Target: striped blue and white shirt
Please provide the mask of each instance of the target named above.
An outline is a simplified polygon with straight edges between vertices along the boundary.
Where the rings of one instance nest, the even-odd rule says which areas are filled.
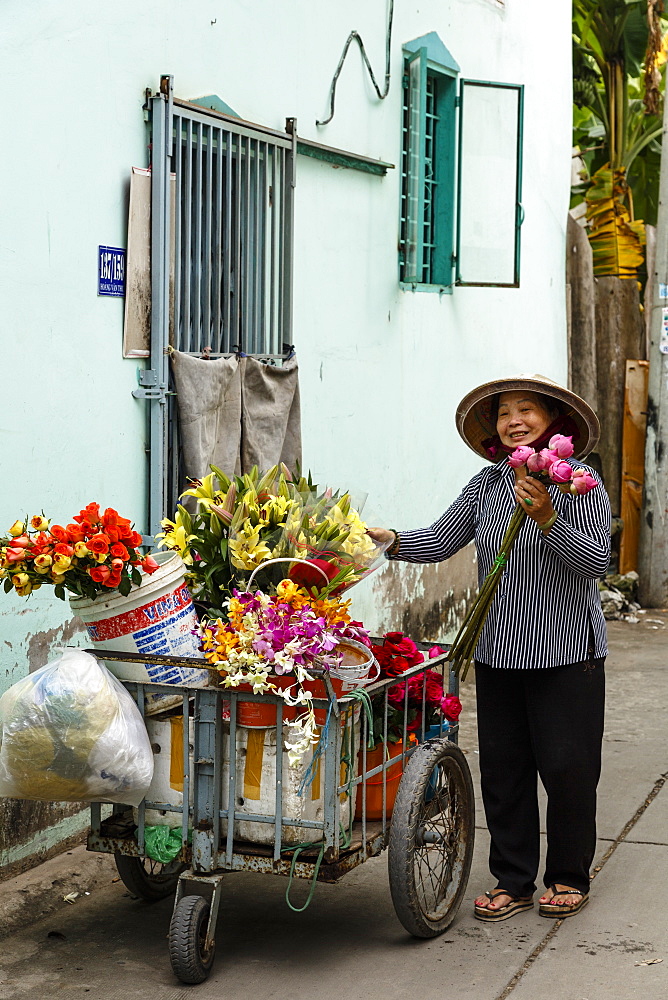
[[[547,486],[558,518],[547,533],[541,532],[532,518],[526,517],[510,555],[476,650],[476,660],[500,668],[546,668],[587,660],[592,639],[594,659],[607,655],[606,629],[596,580],[607,572],[609,562],[611,513],[608,496],[596,472],[578,461],[568,461],[574,468],[585,468],[600,484],[582,497],[562,493],[556,485]],[[393,559],[423,563],[444,561],[474,539],[478,556],[479,585],[491,569],[516,504],[514,489],[514,472],[505,458],[477,474],[443,515],[429,527],[400,533],[399,553]]]

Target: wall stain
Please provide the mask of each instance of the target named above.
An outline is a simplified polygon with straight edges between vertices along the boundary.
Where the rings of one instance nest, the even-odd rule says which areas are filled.
[[[75,617],[60,626],[49,630],[39,632],[27,637],[27,655],[29,672],[33,672],[46,664],[51,656],[53,645],[66,645],[86,630],[80,618]]]
[[[374,592],[380,616],[379,632],[384,632],[398,629],[416,640],[427,641],[452,640],[477,592],[476,551],[471,544],[445,562],[425,564],[396,563],[374,583]]]

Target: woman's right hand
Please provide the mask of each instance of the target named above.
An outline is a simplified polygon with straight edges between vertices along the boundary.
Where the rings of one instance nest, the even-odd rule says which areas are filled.
[[[367,528],[366,533],[375,541],[382,545],[391,545],[394,541],[396,536],[394,530],[378,527],[371,528]]]

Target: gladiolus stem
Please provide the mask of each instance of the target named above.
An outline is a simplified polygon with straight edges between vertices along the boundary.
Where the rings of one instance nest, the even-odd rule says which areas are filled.
[[[466,617],[448,653],[448,659],[451,663],[453,673],[464,680],[474,656],[475,650],[496,593],[497,588],[511,551],[526,516],[526,510],[518,505],[513,513],[499,551],[492,568],[481,585],[478,596]]]

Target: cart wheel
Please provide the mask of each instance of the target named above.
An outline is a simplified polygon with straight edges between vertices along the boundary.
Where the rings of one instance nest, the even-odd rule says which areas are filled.
[[[128,890],[134,895],[149,902],[155,902],[167,897],[175,892],[179,875],[186,867],[181,861],[175,861],[168,864],[162,864],[149,858],[142,858],[115,853],[115,862],[120,878]]]
[[[466,759],[459,748],[445,739],[434,739],[423,744],[413,754],[401,779],[392,816],[389,841],[389,877],[391,894],[398,918],[409,933],[419,938],[430,938],[444,932],[455,917],[466,889],[472,858],[474,838],[474,797],[472,780]]]
[[[198,984],[207,979],[212,966],[215,953],[215,941],[211,942],[207,949],[207,931],[210,909],[210,904],[204,897],[197,895],[189,895],[181,898],[175,908],[170,925],[169,934],[169,950],[171,963],[174,974],[183,982],[189,984]]]

